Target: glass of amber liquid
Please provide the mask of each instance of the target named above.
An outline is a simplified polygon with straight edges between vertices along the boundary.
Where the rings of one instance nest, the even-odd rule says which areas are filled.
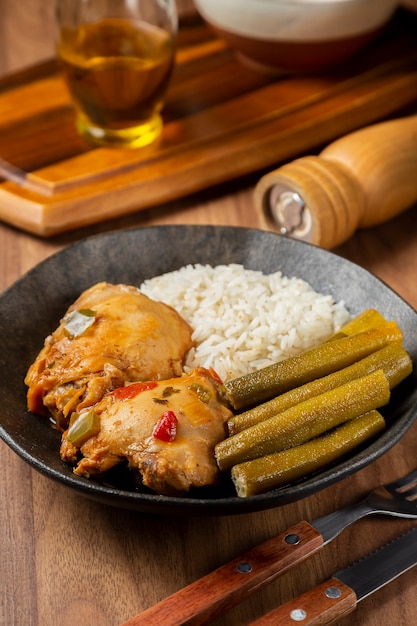
[[[58,54],[62,69],[75,109],[78,132],[95,144],[119,147],[140,147],[150,144],[161,134],[163,124],[161,116],[165,96],[174,65],[177,29],[177,14],[174,0],[57,0]]]

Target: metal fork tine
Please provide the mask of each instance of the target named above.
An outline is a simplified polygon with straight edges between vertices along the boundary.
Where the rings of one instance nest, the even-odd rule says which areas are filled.
[[[408,489],[403,492],[402,491],[402,495],[409,501],[412,501],[416,499],[417,499],[417,485],[415,485],[410,489]]]
[[[390,491],[394,490],[400,493],[407,491],[409,487],[417,483],[417,469],[409,474],[397,480],[390,483],[387,487]]]

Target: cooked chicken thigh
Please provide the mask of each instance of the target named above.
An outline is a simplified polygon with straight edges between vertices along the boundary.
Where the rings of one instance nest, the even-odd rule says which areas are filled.
[[[134,287],[125,285],[113,285],[101,282],[86,290],[70,307],[57,328],[46,340],[43,348],[28,371],[25,380],[29,388],[27,396],[28,410],[37,413],[50,413],[59,427],[66,429],[71,414],[99,401],[107,391],[123,386],[126,382],[169,378],[181,374],[186,354],[193,344],[191,337],[192,330],[174,309],[162,303],[151,300]]]
[[[143,484],[160,494],[170,494],[187,491],[192,487],[198,487],[215,483],[219,473],[214,455],[214,445],[226,437],[226,421],[232,414],[220,395],[220,383],[205,368],[198,368],[187,375],[162,382],[144,383],[135,383],[109,393],[91,410],[84,408],[63,435],[60,455],[64,460],[77,464],[74,470],[76,474],[87,476],[103,473],[126,459],[131,469],[137,469],[142,474]]]

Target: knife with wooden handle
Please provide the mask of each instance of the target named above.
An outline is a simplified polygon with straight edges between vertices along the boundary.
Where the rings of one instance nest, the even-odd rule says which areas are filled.
[[[354,611],[358,601],[354,590],[337,579],[333,578],[282,605],[254,622],[249,626],[293,626],[298,623],[310,626],[322,626],[335,623],[339,619],[346,616]]]
[[[414,529],[347,568],[335,573],[331,579],[284,604],[252,623],[251,626],[293,626],[298,623],[308,626],[325,626],[333,624],[353,611],[359,602],[413,567],[417,564],[417,529]]]
[[[372,505],[368,498],[310,522],[302,521],[275,537],[257,546],[175,593],[122,624],[121,626],[194,626],[206,623],[214,619],[245,599],[251,594],[291,569],[321,549],[354,522],[371,513],[384,512]]]
[[[373,226],[386,221],[408,208],[417,201],[417,115],[379,123],[353,132],[333,142],[318,155],[302,157],[267,174],[260,179],[254,190],[255,205],[266,215],[271,227],[276,228],[283,234],[330,249],[347,240],[357,229]]]

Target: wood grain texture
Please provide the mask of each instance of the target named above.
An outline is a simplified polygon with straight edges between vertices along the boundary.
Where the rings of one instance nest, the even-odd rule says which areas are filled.
[[[135,617],[131,618],[121,626],[196,626],[204,624],[223,614],[237,604],[242,602],[252,594],[271,582],[319,550],[323,545],[323,538],[308,522],[301,522],[283,533],[255,547],[250,551],[238,556],[230,562],[201,578]],[[297,543],[289,543],[284,540],[290,533],[299,538]],[[238,569],[243,565],[251,568],[243,570]]]
[[[286,603],[253,623],[252,626],[271,626],[279,624],[281,626],[291,626],[298,621],[309,626],[324,626],[336,623],[340,618],[345,616],[352,612],[356,607],[356,597],[354,591],[347,586],[336,579],[331,579],[307,592],[301,596]],[[326,593],[329,588],[339,591],[341,597],[335,598],[329,598]],[[303,615],[302,619],[294,619],[293,612],[296,616]]]
[[[0,50],[0,74],[15,71],[25,66],[29,66],[36,62],[49,58],[54,55],[55,41],[54,3],[40,0],[27,0],[23,3],[17,3],[12,0],[0,0],[0,10],[1,14],[0,27],[0,39],[2,43]]]
[[[230,50],[205,27],[197,17],[182,22],[176,66],[164,109],[164,129],[160,140],[142,150],[119,150],[93,147],[76,133],[70,100],[57,66],[51,62],[0,83],[0,153],[5,160],[28,173],[21,186],[11,181],[0,184],[0,219],[41,236],[48,236],[174,200],[287,160],[330,141],[343,134],[397,112],[416,100],[415,85],[417,78],[416,17],[400,10],[384,35],[349,64],[332,73],[316,76],[261,74],[241,64]],[[25,186],[25,180],[30,181],[32,189]]]

